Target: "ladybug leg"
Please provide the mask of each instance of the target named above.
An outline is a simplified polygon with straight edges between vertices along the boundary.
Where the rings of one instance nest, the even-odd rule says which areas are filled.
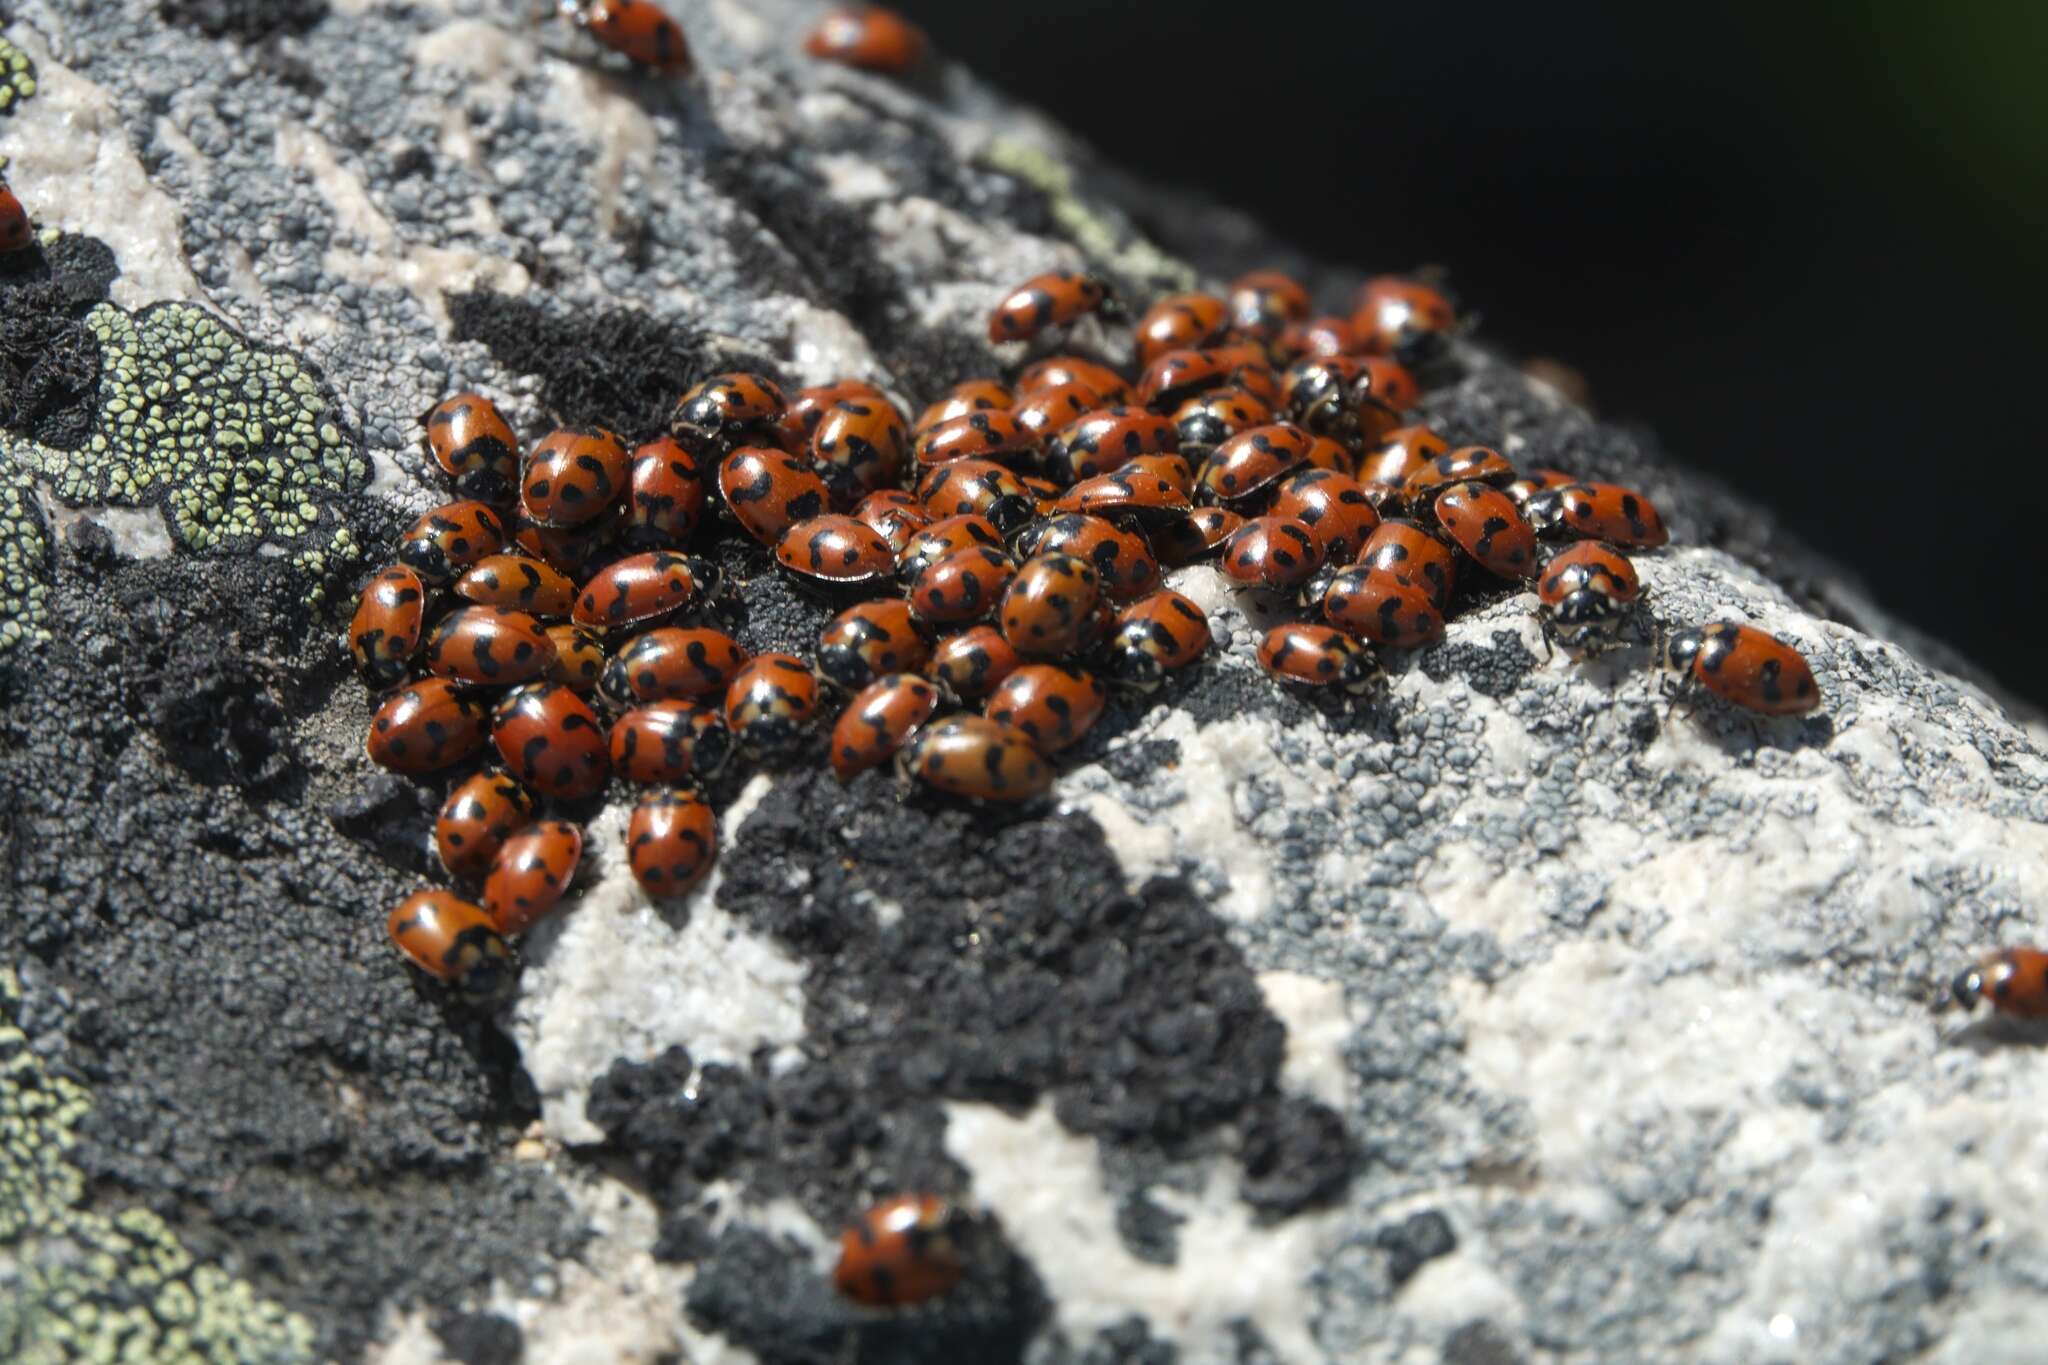
[[[1549,623],[1547,619],[1540,623],[1539,636],[1545,650],[1544,661],[1547,665],[1555,655],[1551,637],[1553,632]]]

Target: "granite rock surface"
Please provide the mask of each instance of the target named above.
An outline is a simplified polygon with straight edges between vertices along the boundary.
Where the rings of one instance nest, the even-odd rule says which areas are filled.
[[[360,749],[368,705],[333,642],[348,598],[399,528],[444,496],[416,453],[414,417],[449,391],[482,388],[525,430],[590,419],[644,436],[690,379],[741,363],[802,383],[858,374],[914,403],[998,365],[980,323],[1005,286],[1049,266],[1089,264],[1134,298],[1278,262],[1337,298],[1356,274],[1295,256],[1244,217],[1134,183],[944,63],[900,84],[804,60],[807,0],[675,0],[704,72],[687,86],[649,81],[512,0],[93,3],[0,2],[0,157],[44,233],[40,250],[0,268],[0,1357],[12,1359],[612,1361],[1818,1361],[2023,1359],[2048,1328],[2040,1038],[1931,1014],[1948,974],[1979,947],[2034,935],[2048,880],[2048,768],[2037,730],[1748,506],[1638,433],[1601,424],[1478,345],[1465,346],[1423,407],[1446,435],[1646,490],[1666,511],[1675,546],[1639,561],[1656,622],[1748,619],[1805,651],[1828,705],[1792,722],[1668,707],[1646,665],[1650,624],[1596,666],[1546,653],[1525,594],[1474,595],[1440,646],[1398,663],[1383,702],[1343,713],[1276,691],[1253,666],[1254,613],[1204,567],[1173,582],[1211,611],[1217,654],[1152,701],[1119,704],[1066,764],[1053,802],[993,819],[798,765],[725,783],[719,870],[686,905],[650,906],[617,856],[622,805],[596,817],[594,871],[574,904],[530,936],[517,1000],[482,1019],[408,977],[383,940],[383,910],[422,880],[438,788],[379,773]],[[935,1188],[981,1210],[969,1282],[937,1308],[890,1319],[848,1309],[826,1285],[834,1228],[877,1192]],[[803,649],[822,619],[745,544],[711,548],[745,588],[744,643]]]

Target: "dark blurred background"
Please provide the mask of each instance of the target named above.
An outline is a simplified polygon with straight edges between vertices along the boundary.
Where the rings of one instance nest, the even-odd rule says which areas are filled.
[[[2013,691],[2048,706],[2048,664],[2039,651],[2048,523],[2029,490],[2048,446],[2042,391],[2048,378],[2048,231],[2048,6],[1744,5],[1726,10],[1616,3],[1485,8],[1307,0],[1030,0],[1021,4],[895,0],[949,54],[1064,122],[1132,170],[1209,189],[1317,254],[1379,270],[1440,262],[1488,335],[1519,354],[1562,358],[1585,374],[1602,414],[1649,422],[1673,451],[1777,509],[1787,527],[1859,572],[1885,606],[1980,661]]]

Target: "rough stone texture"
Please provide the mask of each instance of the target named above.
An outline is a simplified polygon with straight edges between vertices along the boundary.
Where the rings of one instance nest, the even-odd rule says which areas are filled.
[[[1545,655],[1524,594],[1480,593],[1374,706],[1337,712],[1276,690],[1253,669],[1246,611],[1205,568],[1176,581],[1211,609],[1218,654],[1148,705],[1119,704],[1068,762],[1054,803],[994,818],[898,798],[879,774],[842,787],[804,763],[723,783],[721,868],[685,908],[649,907],[622,869],[617,806],[593,826],[594,866],[577,903],[530,936],[519,999],[494,1021],[466,1015],[405,975],[382,939],[382,910],[419,880],[437,787],[375,773],[359,747],[368,708],[332,643],[343,600],[405,520],[440,497],[413,448],[412,416],[457,387],[493,392],[523,429],[594,416],[643,434],[690,377],[741,360],[799,382],[863,374],[913,402],[998,363],[978,331],[1001,287],[1048,265],[1091,263],[1135,297],[1271,260],[1300,270],[1334,300],[1354,275],[1294,258],[1239,217],[1130,183],[948,68],[905,86],[805,62],[793,48],[814,3],[675,0],[707,75],[686,88],[650,82],[513,3],[109,5],[43,0],[0,7],[0,152],[42,229],[43,249],[0,274],[0,1355],[16,1358],[897,1361],[2006,1359],[2043,1334],[2038,1038],[1930,1018],[1941,980],[1980,945],[2026,937],[2048,883],[2048,763],[2025,728],[1750,508],[1631,433],[1595,423],[1480,349],[1464,349],[1424,405],[1443,430],[1531,461],[1638,483],[1666,509],[1677,547],[1640,561],[1657,621],[1750,618],[1808,653],[1829,705],[1801,722],[1667,708],[1635,645],[1592,667]],[[837,1302],[823,1279],[835,1223],[873,1193],[917,1184],[978,1207],[969,1282],[943,1305],[888,1319]],[[822,615],[728,537],[708,549],[747,588],[735,626],[751,646],[803,647]]]

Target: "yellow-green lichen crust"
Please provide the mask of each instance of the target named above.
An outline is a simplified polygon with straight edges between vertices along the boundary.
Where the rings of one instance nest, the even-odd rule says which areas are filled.
[[[66,1158],[90,1101],[83,1087],[45,1066],[17,1025],[20,997],[18,977],[0,968],[0,1358],[21,1365],[57,1365],[88,1361],[282,1365],[314,1359],[313,1326],[213,1265],[197,1263],[159,1216],[137,1208],[108,1215],[86,1207],[84,1177]]]
[[[0,36],[0,114],[6,114],[36,93],[37,87],[34,64],[22,49]]]
[[[47,638],[49,549],[47,529],[31,482],[18,472],[0,464],[0,654],[23,643]]]

